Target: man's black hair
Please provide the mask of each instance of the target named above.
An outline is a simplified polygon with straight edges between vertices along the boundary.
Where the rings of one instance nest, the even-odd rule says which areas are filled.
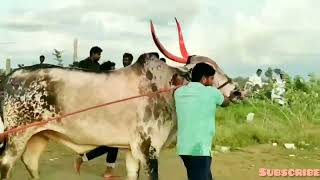
[[[114,62],[108,61],[106,62],[105,62],[100,65],[100,69],[103,70],[111,70],[111,67],[116,65]]]
[[[124,57],[128,57],[132,62],[133,58],[133,55],[130,53],[124,53],[123,55],[123,59]]]
[[[213,76],[215,73],[215,71],[212,66],[209,65],[205,63],[199,63],[197,64],[196,64],[192,71],[192,79],[191,77],[192,82],[200,82],[200,81],[204,75],[206,77]]]
[[[103,51],[100,47],[96,46],[95,46],[91,48],[90,51],[90,56],[93,54],[97,54],[102,52]]]

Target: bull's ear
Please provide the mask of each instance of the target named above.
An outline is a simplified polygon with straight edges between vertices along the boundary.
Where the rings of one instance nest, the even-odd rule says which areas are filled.
[[[183,85],[185,78],[184,77],[179,75],[180,74],[174,74],[172,77],[170,84],[175,86],[179,86]]]
[[[188,56],[188,58],[186,64],[186,65],[190,64],[192,56]]]
[[[192,80],[191,79],[191,73],[190,75],[191,69],[189,69],[186,65],[182,67],[178,67],[179,71],[181,72],[180,75],[181,76],[188,81]]]

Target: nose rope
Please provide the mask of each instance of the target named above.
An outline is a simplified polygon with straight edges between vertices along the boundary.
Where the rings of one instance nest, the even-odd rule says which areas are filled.
[[[228,84],[232,82],[232,81],[229,77],[228,80],[217,88],[217,89],[221,89],[222,88]]]

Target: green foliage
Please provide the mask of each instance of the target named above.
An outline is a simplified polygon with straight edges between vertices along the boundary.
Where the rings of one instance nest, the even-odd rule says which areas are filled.
[[[234,80],[233,81],[237,83],[239,86],[239,88],[243,89],[245,85],[245,84],[248,80],[250,78],[246,78],[240,76],[232,79]]]
[[[299,76],[296,76],[293,81],[294,86],[294,90],[296,90],[300,91],[307,92],[309,91],[308,86],[304,80],[304,79]]]
[[[286,83],[286,98],[288,102],[287,106],[282,107],[270,101],[269,94],[272,88],[272,84],[268,85],[257,94],[237,104],[233,104],[225,108],[219,108],[217,112],[216,125],[216,136],[214,144],[219,145],[225,145],[234,147],[245,146],[253,144],[277,142],[280,143],[294,143],[299,146],[299,144],[303,141],[314,146],[319,146],[320,144],[320,87],[320,80],[314,75],[310,75],[308,81],[298,76],[293,78],[293,80],[287,75],[285,75]],[[246,122],[246,117],[248,113],[253,113],[255,114],[253,122],[251,123]]]

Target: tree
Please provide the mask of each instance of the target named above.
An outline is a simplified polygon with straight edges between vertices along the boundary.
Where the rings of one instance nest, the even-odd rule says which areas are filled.
[[[276,74],[281,74],[283,71],[281,69],[278,68],[273,70]]]
[[[248,80],[250,78],[245,78],[241,76],[235,78],[233,78],[233,81],[237,83],[241,89],[243,89],[245,85],[245,84]]]
[[[306,83],[302,77],[300,76],[295,76],[294,81],[294,89],[296,90],[305,91],[303,92],[308,92],[309,90],[309,89]]]
[[[62,60],[63,62],[62,55],[63,51],[60,51],[56,49],[54,49],[54,51],[53,55],[55,56],[55,60],[58,61],[58,65],[61,66],[63,66]]]

